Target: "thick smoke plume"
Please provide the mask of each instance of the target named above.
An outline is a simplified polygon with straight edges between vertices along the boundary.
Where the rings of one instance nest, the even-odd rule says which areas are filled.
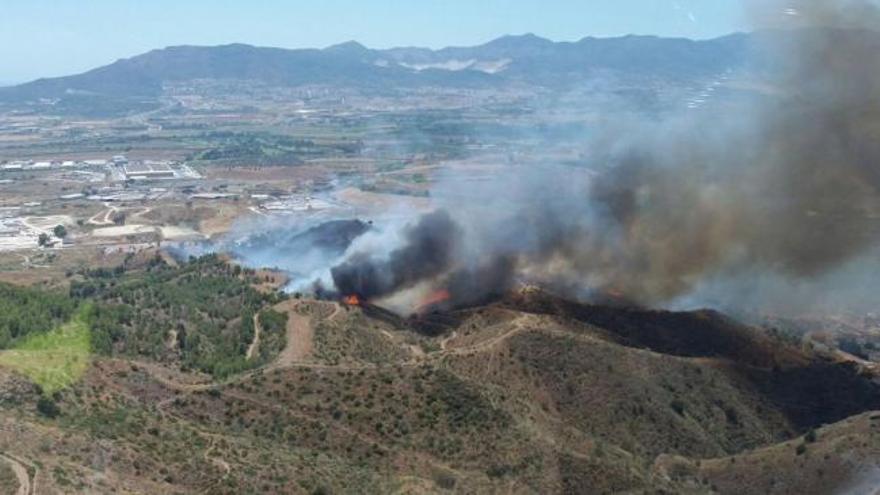
[[[785,23],[755,37],[750,79],[763,90],[751,103],[723,113],[690,113],[652,124],[611,123],[592,143],[592,174],[582,169],[551,166],[527,170],[518,167],[494,184],[464,196],[478,199],[444,203],[439,190],[441,212],[428,215],[406,232],[404,245],[387,256],[359,253],[332,271],[338,290],[368,297],[384,296],[427,282],[448,289],[458,303],[475,302],[508,289],[518,279],[549,284],[583,297],[595,293],[612,293],[641,304],[666,303],[693,291],[707,280],[750,273],[771,273],[792,281],[819,277],[866,253],[876,245],[880,201],[880,11],[871,0],[807,0],[795,2],[764,2],[753,12],[760,22]]]
[[[452,262],[454,242],[460,235],[460,230],[446,211],[438,211],[424,216],[414,225],[407,227],[404,233],[404,246],[391,252],[386,259],[380,259],[365,253],[359,253],[330,271],[338,290],[347,295],[355,295],[369,299],[385,296],[410,287],[425,279],[435,277],[449,270]]]

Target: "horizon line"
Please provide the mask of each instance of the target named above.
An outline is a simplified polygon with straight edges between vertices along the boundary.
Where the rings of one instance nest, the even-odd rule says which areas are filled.
[[[470,45],[465,44],[436,47],[425,45],[395,45],[384,47],[369,46],[355,39],[344,40],[321,47],[315,46],[280,46],[253,44],[243,41],[233,41],[216,44],[172,44],[147,50],[124,57],[112,60],[81,71],[56,75],[42,76],[14,81],[0,81],[0,88],[17,86],[43,80],[69,77],[78,75],[153,52],[175,48],[187,47],[198,48],[214,48],[241,45],[256,48],[275,49],[292,51],[303,50],[317,50],[321,51],[351,43],[355,43],[369,50],[376,51],[387,51],[401,49],[420,49],[434,51],[441,51],[446,49],[473,48],[486,45],[505,38],[517,38],[532,37],[557,44],[576,43],[589,39],[598,40],[609,40],[636,37],[676,40],[687,40],[697,42],[710,41],[738,35],[747,35],[755,31],[733,31],[728,33],[704,38],[696,37],[630,33],[617,35],[601,36],[587,35],[577,39],[554,39],[531,32],[527,32],[519,34],[503,34],[479,43]]]

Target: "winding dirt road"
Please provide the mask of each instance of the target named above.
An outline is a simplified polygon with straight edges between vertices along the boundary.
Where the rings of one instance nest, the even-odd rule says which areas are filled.
[[[0,457],[10,465],[18,481],[19,485],[15,495],[33,495],[34,492],[32,482],[26,466],[19,461],[5,454],[0,454]]]

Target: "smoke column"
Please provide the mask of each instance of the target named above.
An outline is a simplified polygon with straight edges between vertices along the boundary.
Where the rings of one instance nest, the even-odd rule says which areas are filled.
[[[359,253],[330,271],[338,290],[347,295],[355,295],[369,299],[388,295],[394,292],[411,287],[420,281],[443,273],[450,268],[452,261],[454,241],[460,234],[459,229],[447,212],[441,210],[424,216],[414,225],[407,227],[404,232],[404,245],[390,253],[386,259],[381,259],[366,253]]]
[[[440,204],[441,212],[426,216],[406,232],[404,245],[379,262],[379,253],[357,253],[332,272],[338,290],[370,297],[391,294],[426,281],[449,288],[462,305],[505,291],[518,277],[554,286],[578,297],[610,291],[642,304],[662,304],[689,294],[708,279],[723,280],[726,274],[769,273],[792,282],[822,277],[877,246],[880,174],[880,13],[871,0],[806,0],[797,2],[762,2],[751,10],[760,27],[781,27],[753,36],[751,71],[767,91],[731,114],[689,113],[656,124],[618,122],[591,142],[595,174],[554,165],[530,170],[516,169],[471,196],[484,199]]]

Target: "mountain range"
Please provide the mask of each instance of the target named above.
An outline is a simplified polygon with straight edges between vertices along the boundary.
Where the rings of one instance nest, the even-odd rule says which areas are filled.
[[[428,87],[483,88],[518,86],[560,89],[574,86],[599,77],[648,78],[666,80],[687,80],[742,66],[752,35],[739,34],[703,41],[642,36],[629,36],[605,39],[588,37],[576,42],[555,42],[530,34],[519,36],[506,36],[476,47],[454,47],[435,50],[416,48],[370,49],[354,41],[321,49],[280,49],[237,44],[210,47],[178,46],[153,51],[72,76],[43,79],[7,88],[0,88],[0,103],[12,106],[48,100],[94,99],[143,102],[158,99],[169,85],[196,80],[228,80],[251,81],[275,87],[316,86],[345,87],[365,91],[382,91]]]

